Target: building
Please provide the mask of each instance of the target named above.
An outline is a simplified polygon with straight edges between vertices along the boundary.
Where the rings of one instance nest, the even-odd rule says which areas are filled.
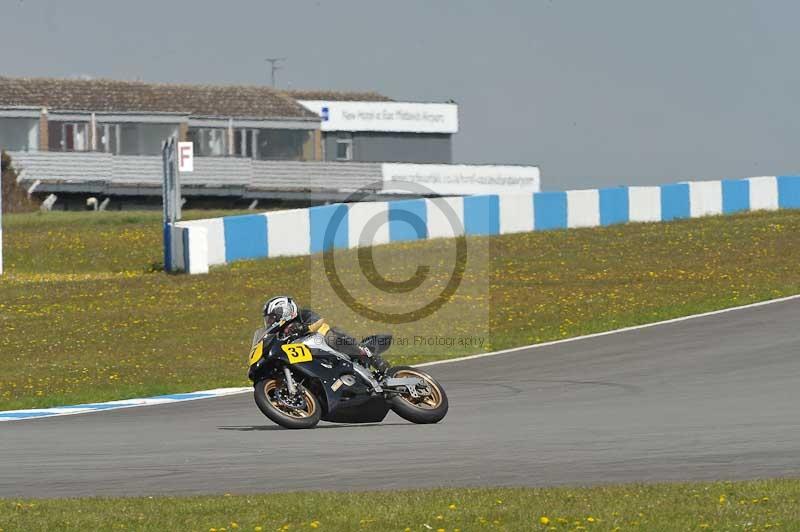
[[[430,103],[396,102],[379,95],[354,95],[305,91],[292,91],[291,95],[304,107],[320,116],[324,159],[329,161],[394,162],[452,164],[452,135],[458,132],[458,109],[456,103]]]
[[[23,168],[23,177],[33,194],[58,194],[62,203],[69,200],[77,206],[89,195],[115,197],[115,203],[130,197],[148,198],[145,203],[160,202],[161,148],[164,140],[171,137],[193,142],[197,160],[195,173],[182,179],[186,198],[226,198],[236,204],[256,205],[252,200],[325,201],[343,199],[354,190],[371,186],[380,193],[382,181],[410,178],[459,190],[461,184],[475,183],[491,189],[504,179],[515,186],[539,188],[537,167],[452,166],[452,136],[458,132],[458,106],[454,103],[426,103],[398,102],[373,92],[281,91],[261,86],[223,86],[149,83],[134,81],[0,77],[0,144]]]
[[[19,151],[98,152],[119,155],[158,155],[164,139],[173,136],[194,141],[199,156],[234,156],[286,160],[314,160],[318,158],[319,119],[286,94],[260,87],[177,85],[105,80],[84,80],[0,78],[0,142],[6,149]]]
[[[243,157],[259,160],[335,161],[452,163],[451,135],[457,132],[457,106],[453,104],[400,103],[378,94],[300,91],[286,92],[264,87],[160,84],[107,80],[0,78],[0,145],[10,151],[97,152],[119,155],[157,155],[164,138],[175,136],[194,142],[196,155]]]

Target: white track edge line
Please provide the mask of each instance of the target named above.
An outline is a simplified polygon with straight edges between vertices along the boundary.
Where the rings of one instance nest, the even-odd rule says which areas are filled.
[[[163,405],[223,397],[250,392],[252,388],[236,387],[234,388],[218,388],[210,390],[177,393],[168,395],[198,395],[194,397],[186,397],[179,399],[172,399],[165,396],[158,396],[117,400],[105,402],[70,405],[55,407],[0,411],[0,423],[5,422],[20,421],[94,413],[139,407]],[[19,414],[22,413],[32,413],[41,414],[28,417],[8,417],[9,414]]]
[[[800,294],[794,295],[733,307],[659,321],[579,336],[495,351],[456,358],[429,362],[415,365],[415,367],[424,367],[458,362],[512,353],[524,350],[541,348],[605,336],[676,323],[706,317],[755,308],[772,304],[786,302],[800,298]]]

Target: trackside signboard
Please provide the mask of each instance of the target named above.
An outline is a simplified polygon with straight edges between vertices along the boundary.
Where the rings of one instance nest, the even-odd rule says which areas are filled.
[[[299,100],[300,104],[321,117],[321,131],[353,131],[439,133],[452,134],[458,132],[458,106],[454,104],[387,102],[369,102],[306,100]]]
[[[393,192],[402,193],[402,184],[410,182],[421,185],[441,195],[486,194],[536,192],[540,192],[540,172],[538,167],[526,166],[495,165],[415,164],[403,163],[382,163],[382,175],[384,182],[383,192]],[[399,183],[401,188],[396,188]]]

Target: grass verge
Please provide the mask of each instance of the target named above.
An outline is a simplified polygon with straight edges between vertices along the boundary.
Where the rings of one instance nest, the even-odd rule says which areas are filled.
[[[800,480],[778,479],[763,481],[530,489],[451,489],[349,493],[322,492],[200,497],[101,498],[44,500],[0,500],[0,530],[132,530],[151,531],[178,530],[219,532],[223,531],[360,530],[440,532],[483,530],[529,531],[534,530],[608,531],[627,530],[665,531],[682,530],[800,530]]]
[[[394,362],[420,362],[564,338],[800,293],[800,211],[783,211],[650,224],[468,238],[469,262],[457,292],[437,313],[410,323],[386,323],[350,312],[328,283],[320,256],[247,261],[217,268],[205,276],[169,276],[160,271],[161,251],[160,213],[62,213],[14,215],[3,217],[7,274],[0,281],[0,410],[70,404],[247,384],[245,362],[252,330],[259,325],[261,303],[271,295],[288,292],[329,318],[334,324],[359,336],[387,330],[398,338],[389,355]],[[377,270],[394,282],[410,278],[418,264],[431,266],[426,281],[410,293],[377,292],[364,280],[356,250],[336,252],[340,276],[361,302],[390,309],[429,301],[447,284],[451,273],[441,259],[453,251],[452,239],[384,245],[373,249]],[[190,212],[187,217],[209,216]]]

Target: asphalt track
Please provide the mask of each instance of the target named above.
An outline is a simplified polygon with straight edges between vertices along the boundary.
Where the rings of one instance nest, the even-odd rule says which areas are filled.
[[[276,490],[409,488],[443,486],[521,485],[528,486],[800,476],[800,299],[497,356],[429,367],[430,372],[443,382],[451,399],[451,412],[440,425],[414,426],[391,414],[381,425],[355,426],[323,424],[315,431],[288,431],[277,428],[258,412],[249,394],[177,404],[0,424],[0,497],[43,497],[262,492]]]

